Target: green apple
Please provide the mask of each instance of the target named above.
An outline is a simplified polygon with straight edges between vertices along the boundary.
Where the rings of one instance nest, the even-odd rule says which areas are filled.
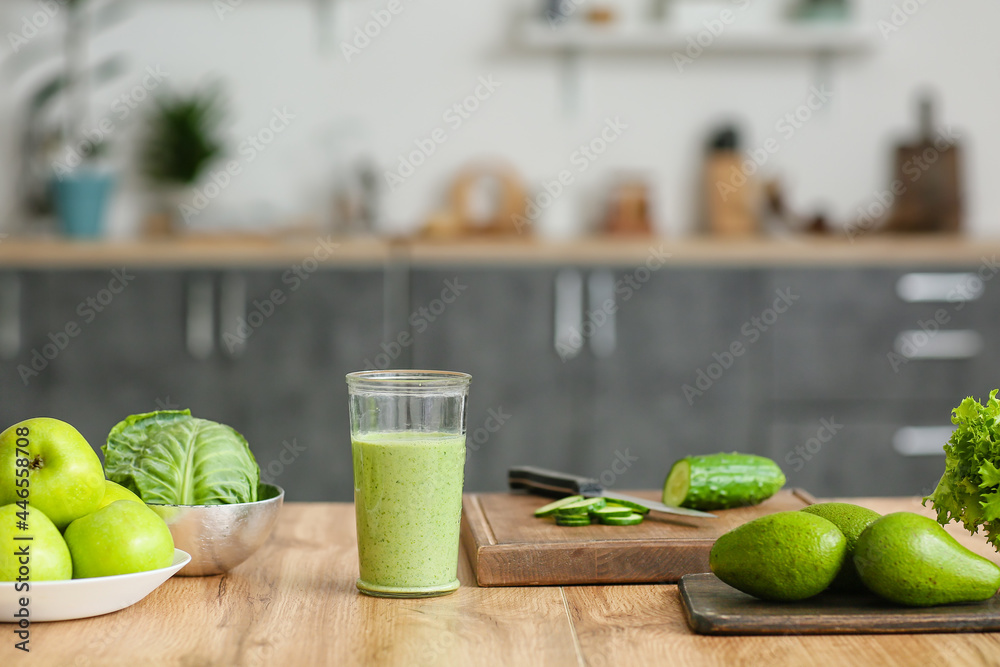
[[[60,532],[47,516],[35,506],[10,504],[0,507],[0,581],[52,581],[71,579],[73,571],[70,553]],[[18,526],[28,526],[24,530]],[[27,574],[23,571],[22,567],[26,568]],[[32,539],[17,539],[28,537]]]
[[[66,530],[64,536],[72,557],[74,578],[83,578],[118,575],[145,571],[167,567],[173,562],[174,548],[172,536],[165,522],[145,505],[127,500],[118,500],[95,512],[72,522]]]
[[[56,419],[41,417],[20,422],[0,433],[0,506],[24,499],[42,511],[60,530],[76,519],[95,511],[105,492],[103,467],[97,454],[83,436],[71,425]],[[29,484],[21,484],[26,477]]]
[[[127,500],[145,504],[136,494],[122,486],[109,480],[105,480],[105,489],[103,498],[99,504],[97,509],[101,509],[118,500]]]

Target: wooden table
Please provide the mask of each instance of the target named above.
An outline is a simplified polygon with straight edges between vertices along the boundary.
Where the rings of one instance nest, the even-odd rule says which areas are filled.
[[[995,665],[1000,663],[1000,634],[972,634],[751,637],[707,637],[693,634],[685,624],[675,585],[508,588],[478,588],[465,557],[460,564],[461,589],[451,596],[426,600],[383,600],[360,595],[354,587],[357,569],[353,507],[348,504],[288,504],[272,540],[256,555],[226,577],[173,578],[136,606],[104,617],[31,626],[31,655],[14,650],[10,625],[0,625],[0,665],[125,665],[133,667],[152,665],[277,665],[281,667],[320,665],[490,666],[719,665]],[[903,510],[926,512],[915,499],[869,499],[856,501],[884,513]],[[955,530],[965,544],[996,560],[998,556],[984,541]]]

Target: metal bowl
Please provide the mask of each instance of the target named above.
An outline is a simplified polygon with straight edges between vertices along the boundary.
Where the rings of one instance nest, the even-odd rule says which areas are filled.
[[[191,554],[191,562],[179,571],[178,576],[205,576],[225,573],[243,562],[259,549],[269,537],[277,520],[284,496],[284,490],[274,485],[260,484],[258,492],[259,500],[255,502],[224,505],[171,505],[153,504],[147,505],[166,521],[172,534],[175,547]]]

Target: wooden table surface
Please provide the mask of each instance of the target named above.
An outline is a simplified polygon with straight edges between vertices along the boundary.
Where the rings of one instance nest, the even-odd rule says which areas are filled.
[[[686,626],[675,585],[506,588],[478,588],[464,555],[460,564],[461,589],[451,596],[424,600],[389,600],[367,597],[356,592],[357,558],[352,504],[286,504],[274,536],[260,552],[226,577],[173,578],[140,603],[115,614],[76,621],[32,625],[29,655],[13,649],[12,625],[0,625],[0,665],[106,666],[184,665],[278,665],[282,667],[317,665],[489,666],[720,665],[1000,665],[1000,634],[958,634],[754,637],[708,637],[693,634]],[[855,500],[880,512],[923,511],[915,499]],[[955,530],[964,543],[997,561],[997,554],[982,541]]]

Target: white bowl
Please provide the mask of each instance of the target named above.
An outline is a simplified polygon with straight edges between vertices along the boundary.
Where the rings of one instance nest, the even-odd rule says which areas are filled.
[[[58,581],[32,582],[28,592],[15,591],[16,582],[0,582],[0,623],[12,623],[17,621],[14,615],[21,609],[20,598],[29,598],[30,622],[55,621],[85,618],[106,614],[120,610],[139,602],[172,576],[191,560],[191,556],[180,549],[175,549],[173,563],[165,568],[130,574]]]

